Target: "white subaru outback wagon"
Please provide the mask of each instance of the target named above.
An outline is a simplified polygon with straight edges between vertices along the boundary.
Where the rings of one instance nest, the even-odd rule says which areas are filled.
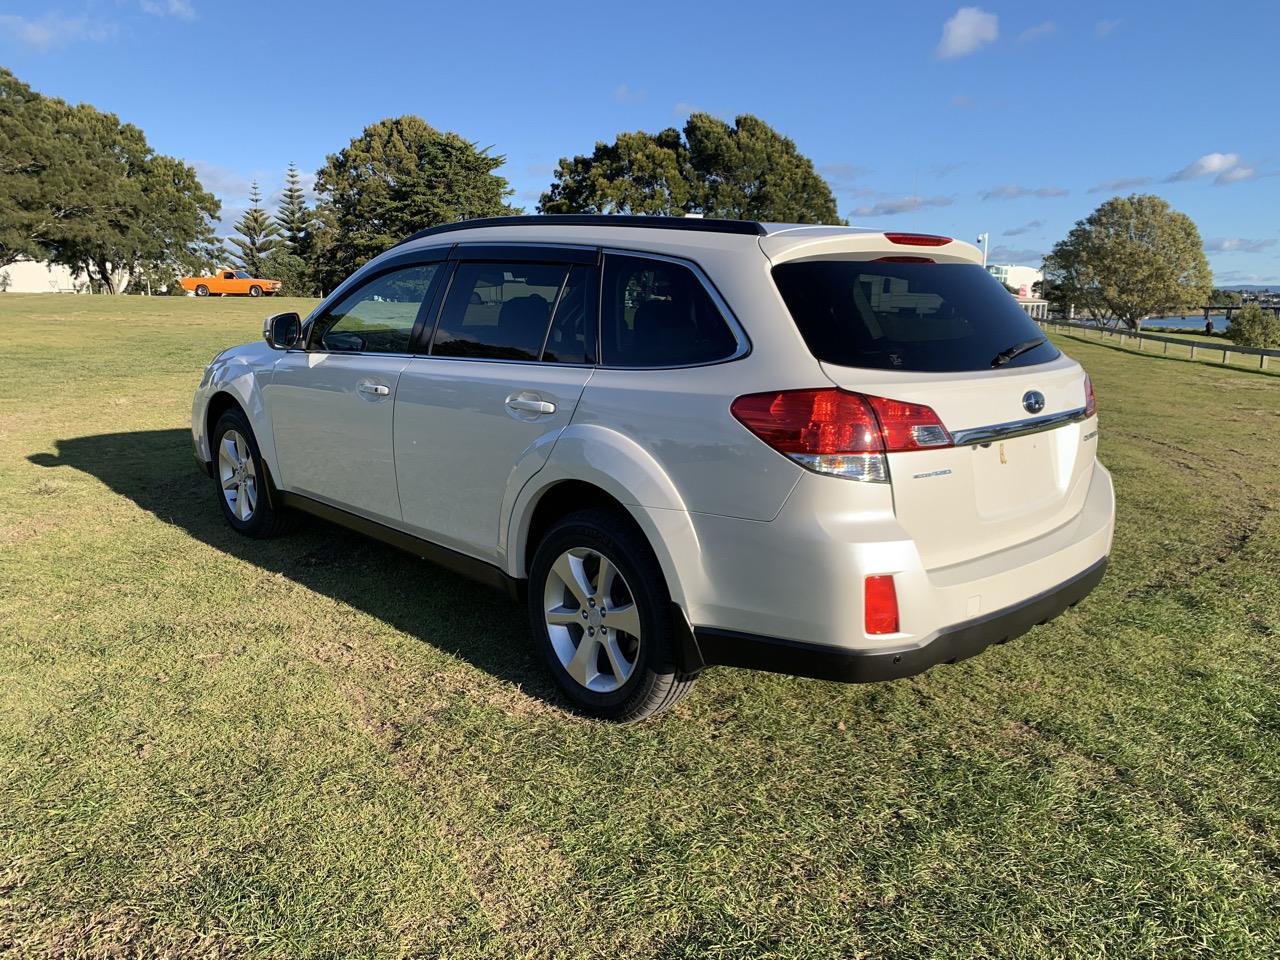
[[[505,588],[525,601],[536,646],[568,699],[585,713],[636,721],[677,702],[703,668],[718,664],[845,681],[889,680],[960,660],[1045,622],[1081,600],[1101,579],[1112,540],[1115,502],[1109,474],[1096,460],[1098,430],[1093,389],[1081,366],[1058,351],[982,266],[974,246],[932,235],[688,218],[545,216],[468,221],[422,231],[363,266],[305,319],[282,313],[266,320],[263,342],[229,349],[210,362],[194,398],[194,446],[229,524],[250,537],[278,534],[294,510],[315,514]]]

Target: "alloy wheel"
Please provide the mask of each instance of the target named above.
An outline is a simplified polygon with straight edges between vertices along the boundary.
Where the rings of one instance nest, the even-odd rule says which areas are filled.
[[[581,686],[596,693],[611,693],[625,685],[635,670],[642,641],[640,615],[634,596],[625,578],[613,562],[598,551],[588,548],[573,548],[561,554],[548,572],[544,593],[545,623],[553,649],[566,672]]]
[[[242,521],[248,521],[252,516],[257,505],[257,478],[253,459],[246,439],[235,429],[224,432],[219,445],[218,468],[222,495],[232,515]]]

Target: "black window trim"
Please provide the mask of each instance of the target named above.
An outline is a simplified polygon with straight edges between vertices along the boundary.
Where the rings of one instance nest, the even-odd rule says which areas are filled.
[[[694,369],[734,362],[747,357],[752,351],[753,345],[747,333],[712,280],[697,262],[686,258],[644,250],[616,247],[603,247],[599,271],[596,346],[597,366],[600,370],[621,371],[638,371]],[[649,259],[671,263],[687,268],[702,285],[736,340],[737,348],[730,356],[708,362],[644,366],[627,366],[611,365],[603,363],[603,272],[607,258],[610,254],[632,258]]]
[[[431,319],[411,342],[413,358],[454,362],[460,361],[524,365],[545,365],[566,368],[597,368],[600,356],[599,333],[599,301],[603,252],[599,247],[531,242],[500,244],[454,244],[449,251],[449,270],[430,309]],[[478,262],[511,263],[528,263],[564,265],[567,269],[551,311],[539,357],[533,360],[435,355],[432,351],[445,305],[459,267],[463,264]],[[593,362],[549,362],[541,359],[573,266],[579,265],[591,267],[588,277],[594,283],[597,303],[596,337]],[[566,259],[588,253],[590,259]]]
[[[426,248],[406,252],[381,260],[374,269],[359,269],[342,283],[309,314],[303,324],[299,347],[290,348],[290,352],[301,352],[340,356],[409,358],[415,356],[413,352],[427,319],[437,307],[441,292],[445,285],[444,280],[434,283],[433,295],[421,305],[410,333],[407,352],[353,351],[332,351],[311,343],[312,336],[318,322],[329,314],[333,308],[351,293],[386,275],[409,267],[442,264],[444,271],[451,274],[449,268],[451,247]]]

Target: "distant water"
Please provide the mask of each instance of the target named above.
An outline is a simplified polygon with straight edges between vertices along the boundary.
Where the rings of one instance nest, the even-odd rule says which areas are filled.
[[[1185,328],[1199,331],[1203,329],[1205,321],[1202,313],[1189,314],[1183,315],[1150,318],[1142,321],[1142,328]],[[1215,332],[1222,332],[1226,329],[1227,321],[1225,315],[1211,315],[1210,318],[1213,322]]]

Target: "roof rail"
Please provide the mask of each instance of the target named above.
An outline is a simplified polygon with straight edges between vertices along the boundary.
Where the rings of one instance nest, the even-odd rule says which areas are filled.
[[[548,215],[510,216],[470,219],[428,228],[417,232],[401,241],[396,246],[425,237],[462,230],[495,227],[528,225],[545,226],[591,226],[672,229],[707,232],[763,236],[767,231],[759,222],[751,220],[735,220],[693,217],[620,215],[556,214]]]

